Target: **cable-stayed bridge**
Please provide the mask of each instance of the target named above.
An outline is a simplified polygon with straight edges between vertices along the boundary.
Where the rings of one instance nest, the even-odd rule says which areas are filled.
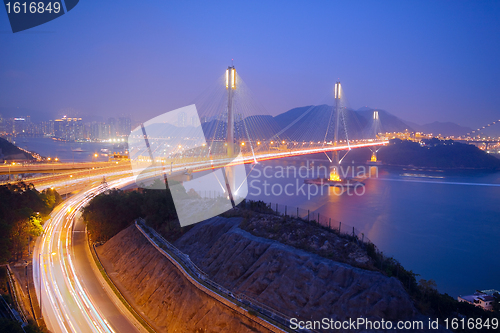
[[[143,124],[134,130],[129,137],[129,151],[133,170],[156,169],[162,168],[171,173],[175,167],[183,166],[191,172],[230,165],[253,163],[265,160],[318,153],[326,153],[333,167],[339,165],[345,152],[355,148],[380,146],[388,142],[377,139],[380,121],[376,110],[371,120],[362,124],[348,112],[347,99],[340,83],[336,83],[331,92],[331,99],[333,106],[324,105],[311,116],[314,106],[310,107],[290,121],[287,125],[281,126],[258,104],[248,88],[236,71],[235,66],[230,66],[209,92],[199,98],[195,104],[163,114]]]
[[[332,88],[326,105],[308,107],[279,124],[260,104],[232,65],[217,79],[215,83],[195,100],[193,105],[166,113],[144,123],[130,134],[129,139],[130,168],[137,174],[145,170],[155,172],[189,174],[200,171],[281,158],[320,153],[326,154],[334,170],[341,163],[344,156],[352,149],[369,146],[375,154],[378,147],[388,142],[376,138],[381,128],[378,112],[374,111],[373,116],[368,120],[355,117],[349,109],[344,90],[339,81]],[[68,178],[69,183],[79,178],[90,178],[95,175],[112,174],[126,170],[126,162],[110,163],[55,163],[0,166],[0,173],[6,174],[27,173],[56,173]],[[54,176],[50,176],[32,180],[36,183],[49,184]],[[333,173],[330,178],[339,179]]]

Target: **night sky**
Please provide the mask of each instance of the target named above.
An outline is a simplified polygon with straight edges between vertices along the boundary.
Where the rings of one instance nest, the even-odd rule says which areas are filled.
[[[15,107],[58,115],[72,112],[82,115],[118,116],[131,113],[133,120],[142,121],[167,111],[189,104],[220,77],[233,58],[237,70],[268,113],[274,115],[295,107],[321,103],[331,91],[336,80],[340,78],[351,107],[355,109],[363,106],[384,109],[404,119],[421,124],[436,121],[452,121],[473,128],[500,119],[500,1],[230,1],[81,1],[72,11],[55,20],[24,32],[12,34],[5,9],[0,11],[0,107]]]

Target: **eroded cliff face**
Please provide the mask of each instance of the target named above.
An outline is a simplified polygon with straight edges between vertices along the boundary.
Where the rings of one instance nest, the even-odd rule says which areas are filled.
[[[302,320],[320,320],[325,317],[340,320],[362,317],[372,320],[404,320],[419,316],[410,298],[399,281],[377,272],[361,269],[285,245],[277,241],[255,236],[239,228],[242,219],[216,217],[198,224],[173,244],[189,256],[194,263],[209,275],[211,279],[229,289],[238,297],[243,294],[271,307],[288,316]],[[269,331],[218,302],[196,288],[158,251],[144,237],[134,225],[118,234],[97,250],[111,276],[136,307],[162,332],[267,332]],[[346,246],[339,240],[337,246]]]
[[[328,317],[337,320],[362,317],[371,319],[398,320],[414,317],[417,313],[410,298],[399,281],[377,272],[365,270],[331,260],[270,240],[255,236],[239,228],[241,218],[229,218],[215,217],[197,225],[175,242],[175,246],[190,256],[191,260],[210,276],[213,280],[231,290],[236,294],[242,293],[274,308],[288,316],[308,320]]]
[[[175,266],[150,244],[134,226],[130,226],[115,236],[102,246],[98,248],[98,253],[106,269],[117,285],[129,300],[153,325],[159,332],[269,332],[269,331],[210,297],[195,287],[179,272]]]

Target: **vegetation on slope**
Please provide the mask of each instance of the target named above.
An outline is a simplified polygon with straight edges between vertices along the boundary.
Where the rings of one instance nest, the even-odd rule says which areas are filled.
[[[92,240],[96,242],[105,242],[130,225],[138,218],[145,218],[149,225],[162,233],[178,232],[180,228],[170,191],[167,186],[167,190],[155,190],[147,189],[140,191],[125,192],[120,190],[114,189],[101,194],[92,199],[90,203],[83,210],[83,217]]]
[[[28,245],[30,239],[41,234],[42,230],[42,224],[55,206],[61,201],[61,197],[55,190],[47,189],[41,192],[37,191],[32,184],[26,184],[22,182],[15,184],[9,184],[0,186],[0,263],[5,263],[11,260],[17,260],[21,258]]]

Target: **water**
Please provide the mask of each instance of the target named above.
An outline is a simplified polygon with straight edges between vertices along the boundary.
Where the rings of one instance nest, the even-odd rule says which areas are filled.
[[[123,151],[123,146],[118,147],[118,144],[103,142],[84,142],[80,143],[72,142],[66,142],[53,140],[49,138],[16,138],[15,144],[20,147],[37,153],[43,156],[53,159],[57,157],[62,162],[80,162],[103,161],[107,161],[108,157],[101,153],[101,149],[109,149],[109,153]],[[83,152],[75,152],[74,149],[81,149]],[[99,156],[97,158],[93,157],[96,152]]]
[[[358,188],[358,195],[345,193],[341,195],[324,186],[324,192],[313,195],[316,190],[312,186],[308,197],[307,185],[300,190],[305,177],[294,178],[292,170],[302,167],[304,177],[307,163],[306,158],[298,159],[267,161],[256,166],[248,178],[250,199],[301,207],[353,226],[360,230],[386,254],[401,262],[405,268],[421,275],[417,279],[434,279],[440,291],[455,296],[473,293],[477,289],[500,289],[500,261],[498,240],[500,236],[500,173],[407,171],[409,170],[379,168],[378,176],[365,180],[365,194]],[[280,173],[281,167],[289,168],[289,177]],[[325,162],[317,160],[313,163],[315,170]],[[404,173],[418,174],[418,177],[403,176]],[[445,178],[426,178],[421,175],[440,177]],[[289,195],[284,192],[286,185]],[[309,171],[313,168],[309,162]]]

